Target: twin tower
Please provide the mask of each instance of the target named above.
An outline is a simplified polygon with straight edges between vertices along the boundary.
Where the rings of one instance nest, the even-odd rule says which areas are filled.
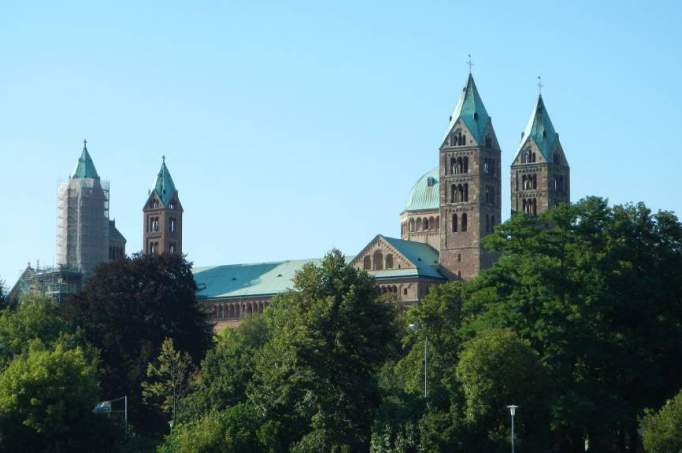
[[[439,150],[438,180],[434,179],[435,171],[422,178],[424,189],[414,188],[406,209],[401,216],[403,239],[428,243],[439,250],[440,268],[452,279],[470,279],[492,264],[495,257],[482,247],[481,239],[492,232],[501,219],[501,150],[489,115],[483,103],[471,73],[459,97]],[[528,123],[522,134],[511,168],[511,211],[535,215],[561,203],[570,202],[570,170],[557,134],[548,114],[540,94]],[[438,203],[420,203],[418,198],[429,199],[429,192],[438,188]]]
[[[56,261],[60,268],[75,271],[88,277],[100,263],[124,258],[126,240],[116,227],[114,221],[109,219],[109,183],[101,180],[84,141],[83,149],[75,169],[67,181],[60,185],[58,192],[57,251]],[[143,250],[144,254],[182,253],[182,219],[183,209],[178,196],[178,192],[166,165],[164,158],[153,187],[149,192],[143,210],[144,221]]]

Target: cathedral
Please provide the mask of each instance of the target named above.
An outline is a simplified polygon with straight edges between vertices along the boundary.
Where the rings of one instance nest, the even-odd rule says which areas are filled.
[[[377,234],[357,255],[348,257],[349,263],[359,269],[364,269],[375,278],[382,293],[403,304],[417,303],[431,287],[450,280],[474,278],[481,270],[493,264],[496,257],[482,247],[482,238],[492,232],[501,219],[501,151],[491,119],[470,73],[461,91],[438,150],[438,166],[421,176],[409,192],[404,210],[400,215],[400,239]],[[536,215],[560,203],[570,203],[570,172],[567,160],[540,94],[517,147],[511,170],[511,211]],[[201,291],[199,295],[210,310],[217,327],[237,325],[242,317],[262,311],[272,297],[291,288],[294,274],[306,264],[318,260],[303,260],[252,264],[237,264],[194,268],[194,276]]]
[[[492,232],[501,219],[501,151],[491,119],[470,73],[459,95],[445,132],[438,143],[437,166],[420,177],[409,192],[404,210],[400,214],[400,239],[378,234],[358,253],[347,258],[351,266],[365,270],[376,279],[380,291],[389,299],[405,304],[417,303],[433,286],[451,280],[469,280],[494,263],[496,256],[482,247],[482,238]],[[109,185],[99,178],[85,143],[77,166],[70,178],[58,190],[57,268],[43,271],[28,267],[12,291],[14,295],[34,291],[46,292],[59,300],[76,291],[98,264],[125,256],[125,240],[108,215]],[[542,98],[539,94],[518,145],[511,167],[511,211],[535,216],[561,203],[570,203],[570,167]],[[262,312],[272,298],[292,288],[293,277],[305,264],[319,260],[288,260],[253,264],[232,264],[194,268],[193,273],[199,289],[199,297],[212,317],[217,329],[237,325],[244,316]],[[183,209],[175,183],[164,159],[153,186],[147,195],[142,208],[143,252],[147,254],[183,253],[182,240]]]

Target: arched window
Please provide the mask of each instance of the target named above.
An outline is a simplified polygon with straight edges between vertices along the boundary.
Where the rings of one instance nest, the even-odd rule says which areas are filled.
[[[461,230],[462,232],[466,232],[468,228],[467,221],[467,214],[465,213],[463,213],[461,217]]]
[[[373,258],[374,266],[374,270],[383,270],[383,256],[382,251],[378,250],[374,252]]]
[[[436,230],[439,230],[439,216],[437,216],[436,219],[436,224],[435,222]]]
[[[537,174],[533,174],[533,189],[537,189]]]
[[[418,218],[416,222],[416,230],[417,232],[422,231],[422,219],[420,218]]]
[[[456,159],[455,157],[451,157],[450,162],[450,169],[449,173],[451,174],[455,174],[456,172]]]
[[[463,166],[462,173],[468,173],[468,158],[466,155],[463,159]]]
[[[468,183],[465,183],[463,189],[463,201],[468,201]]]
[[[457,196],[457,186],[453,184],[451,186],[451,196],[450,198],[453,203],[458,201]]]
[[[363,269],[366,270],[371,270],[371,257],[368,255],[364,257],[363,262]]]
[[[537,199],[533,198],[532,203],[533,215],[537,215]]]
[[[431,230],[436,229],[436,223],[434,217],[430,217],[429,220],[429,229]]]
[[[456,213],[453,213],[452,218],[452,230],[453,232],[457,232],[458,230],[458,217]]]
[[[393,258],[392,254],[388,254],[386,255],[385,264],[385,268],[388,269],[393,269]]]
[[[423,229],[424,231],[428,231],[430,228],[430,224],[428,218],[424,218],[423,221]]]
[[[409,230],[410,232],[414,232],[415,230],[415,222],[414,218],[411,218],[409,221]]]

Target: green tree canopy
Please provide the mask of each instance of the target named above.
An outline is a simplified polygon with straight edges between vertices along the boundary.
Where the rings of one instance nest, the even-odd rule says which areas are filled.
[[[91,411],[98,400],[99,394],[95,367],[80,348],[66,349],[59,343],[52,349],[35,344],[30,350],[16,357],[0,375],[0,446],[3,451],[87,452],[94,451],[112,451],[116,444],[117,434],[107,419],[94,415]]]
[[[465,419],[474,431],[483,432],[491,444],[485,451],[493,451],[493,445],[500,451],[507,451],[508,427],[508,405],[512,404],[520,406],[516,434],[530,446],[532,451],[541,451],[548,430],[546,397],[547,377],[537,353],[524,341],[511,331],[496,329],[479,332],[476,337],[465,344],[456,369],[457,378],[461,385],[464,396]]]
[[[147,380],[142,382],[143,399],[157,406],[175,422],[178,403],[188,391],[190,375],[192,371],[192,364],[191,359],[187,353],[175,349],[172,339],[166,338],[162,344],[156,363],[149,363],[147,369]]]
[[[644,448],[647,453],[659,453],[682,452],[682,390],[676,396],[669,400],[656,412],[649,410],[643,418],[641,422],[641,428]]]
[[[256,354],[269,338],[265,316],[254,316],[243,320],[238,329],[226,329],[217,336],[214,347],[209,350],[201,364],[197,378],[192,384],[192,392],[183,402],[180,418],[192,417],[197,418],[210,411],[221,411],[246,399],[246,389],[254,374]]]
[[[60,316],[60,307],[49,298],[41,296],[25,296],[17,306],[0,311],[0,369],[7,365],[14,356],[26,351],[31,343],[36,340],[45,345],[52,345],[59,339],[70,342],[74,345],[78,342],[72,330]]]
[[[644,408],[662,404],[671,388],[682,387],[682,362],[678,359],[682,339],[682,225],[671,212],[653,213],[642,204],[609,207],[604,199],[587,198],[573,205],[563,205],[538,217],[514,216],[486,239],[486,244],[501,254],[499,261],[473,281],[464,308],[466,321],[461,335],[469,336],[489,327],[509,328],[528,341],[549,371],[553,388],[551,425],[558,448],[575,449],[582,445],[586,435],[596,451],[605,451],[637,442],[637,416]]]
[[[307,265],[294,279],[294,290],[274,300],[265,315],[271,334],[270,339],[258,353],[253,384],[248,391],[249,397],[265,421],[264,431],[269,430],[277,441],[276,451],[365,451],[369,448],[370,429],[375,411],[380,401],[375,374],[394,347],[397,335],[392,307],[379,301],[377,288],[370,276],[347,265],[341,253],[335,250],[326,256],[320,265]]]

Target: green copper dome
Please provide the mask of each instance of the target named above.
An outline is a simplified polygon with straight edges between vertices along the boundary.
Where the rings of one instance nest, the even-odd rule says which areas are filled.
[[[87,143],[85,139],[84,141],[83,150],[76,167],[73,172],[71,178],[78,179],[90,178],[95,179],[99,179],[96,169],[87,149]]]
[[[414,211],[435,210],[439,209],[440,204],[439,179],[439,168],[437,167],[422,175],[410,191],[404,211]]]

